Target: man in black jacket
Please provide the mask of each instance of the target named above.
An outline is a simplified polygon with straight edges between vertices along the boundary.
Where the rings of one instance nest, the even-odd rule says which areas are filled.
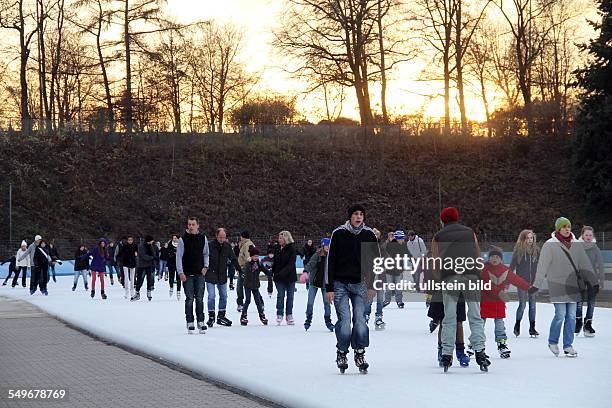
[[[152,291],[154,288],[154,262],[155,258],[154,239],[151,235],[145,237],[145,242],[138,245],[137,269],[136,282],[136,294],[131,299],[132,301],[136,301],[140,299],[140,290],[144,282],[145,276],[147,280],[147,297],[150,302],[152,299]]]
[[[369,366],[365,359],[365,348],[369,346],[369,334],[364,312],[367,298],[373,298],[375,294],[373,287],[373,258],[380,256],[376,237],[373,230],[364,225],[365,209],[362,205],[357,204],[351,206],[348,210],[348,220],[332,233],[329,253],[327,258],[326,289],[329,302],[333,301],[338,319],[335,328],[337,343],[337,364],[342,374],[348,367],[347,354],[351,345],[355,353],[354,360],[361,373],[366,373]],[[351,310],[349,303],[352,307],[352,315],[353,327],[351,328]]]
[[[200,233],[198,220],[194,217],[189,217],[187,223],[187,229],[184,235],[180,238],[176,254],[176,268],[180,279],[183,284],[186,298],[185,301],[185,311],[188,333],[190,334],[195,333],[193,310],[193,304],[195,299],[197,324],[200,334],[206,333],[206,325],[204,321],[203,300],[205,288],[205,276],[208,270],[209,262],[209,247],[207,239],[205,235]]]
[[[232,322],[226,317],[227,293],[228,267],[228,260],[230,260],[234,267],[240,270],[237,258],[231,246],[227,241],[227,236],[224,228],[218,228],[216,231],[216,239],[209,243],[209,268],[205,278],[208,295],[208,311],[209,319],[207,323],[208,327],[212,327],[215,321],[215,288],[219,292],[218,315],[216,320],[217,324],[225,326],[231,326]]]

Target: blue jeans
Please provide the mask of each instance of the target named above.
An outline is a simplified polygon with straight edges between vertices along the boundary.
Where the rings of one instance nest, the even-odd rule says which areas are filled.
[[[393,289],[395,290],[386,290],[385,292],[384,299],[387,303],[391,301],[392,296],[395,296],[396,303],[402,303],[403,298],[403,294],[401,290]],[[396,275],[390,274],[386,274],[386,283],[393,283],[397,284],[401,283],[403,278],[403,274]]]
[[[276,282],[277,294],[277,303],[276,307],[277,311],[277,316],[283,316],[285,310],[287,315],[292,315],[293,306],[294,300],[295,286],[295,282],[290,283],[282,282]],[[284,307],[284,302],[285,304],[286,307]]]
[[[308,319],[308,316],[312,317],[313,311],[313,307],[316,296],[320,289],[322,296],[323,300],[324,312],[324,317],[326,318],[331,317],[331,308],[329,303],[327,299],[326,292],[324,289],[315,287],[311,285],[308,290],[308,300],[307,302],[306,315]]]
[[[195,301],[196,317],[198,323],[204,323],[203,299],[205,288],[205,280],[204,275],[198,274],[191,276],[186,276],[187,280],[183,284],[184,292],[186,297],[185,300],[185,314],[187,323],[194,323],[193,307],[194,299]]]
[[[236,287],[237,297],[236,301],[238,306],[243,306],[244,300],[244,294],[243,279],[240,273],[239,272],[237,279]]]
[[[383,311],[384,291],[382,290],[377,290],[376,293],[376,311],[375,316],[378,317],[382,317],[383,315]],[[373,299],[368,299],[367,302],[365,309],[365,315],[369,316],[371,313]]]
[[[335,331],[337,342],[337,350],[348,353],[350,345],[354,350],[369,347],[369,330],[365,320],[365,305],[367,297],[367,291],[365,283],[351,284],[334,281],[334,304],[338,320],[335,325]],[[353,324],[351,328],[351,319]]]
[[[589,300],[587,304],[587,309],[586,313],[585,320],[592,320],[595,304],[595,300],[594,298],[590,300]],[[582,317],[582,310],[583,302],[577,302],[576,318],[577,317]]]
[[[77,285],[79,276],[82,276],[85,289],[87,290],[88,287],[87,270],[82,270],[78,271],[74,271],[74,280],[73,285],[75,286]]]
[[[536,316],[536,294],[531,295],[526,291],[519,289],[518,292],[519,305],[517,309],[516,316],[516,320],[519,321],[522,319],[525,308],[527,303],[529,304],[529,322],[535,322]]]
[[[217,284],[206,282],[206,289],[208,292],[208,302],[207,307],[209,312],[215,312],[215,301],[216,297],[215,288],[218,288],[219,294],[218,311],[225,311],[227,303],[227,284]]]
[[[576,302],[569,302],[567,303],[554,303],[555,314],[551,323],[548,342],[550,344],[558,344],[562,326],[563,326],[563,348],[572,346],[574,338],[574,334],[576,323]]]
[[[118,265],[114,264],[108,264],[107,262],[106,266],[108,273],[110,277],[113,277],[113,272],[114,270],[119,278],[119,269]]]
[[[165,274],[165,273],[167,262],[166,260],[161,260],[160,258],[159,265],[159,270],[158,275],[163,277]]]
[[[242,311],[242,315],[246,316],[248,311],[249,306],[251,301],[251,295],[253,295],[259,315],[264,313],[264,304],[263,299],[258,289],[245,289],[245,301],[244,306]]]
[[[495,341],[497,342],[503,339],[507,339],[507,336],[505,327],[504,320],[503,318],[495,318],[494,321],[494,327]],[[483,319],[485,323],[486,323],[486,319]]]

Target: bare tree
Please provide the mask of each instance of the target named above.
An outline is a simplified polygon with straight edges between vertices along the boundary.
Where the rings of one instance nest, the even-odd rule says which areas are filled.
[[[373,120],[369,83],[380,71],[370,69],[371,61],[378,58],[379,49],[376,45],[377,29],[376,20],[378,13],[379,0],[289,0],[281,29],[275,33],[275,46],[294,59],[297,66],[293,72],[307,79],[314,79],[316,86],[320,85],[322,77],[324,83],[332,83],[354,88],[359,108],[361,125],[372,126]]]
[[[231,24],[220,25],[211,23],[202,27],[198,33],[201,37],[196,37],[195,56],[191,64],[190,71],[196,80],[201,108],[207,121],[209,130],[213,132],[222,132],[225,120],[225,114],[239,102],[244,100],[258,79],[258,74],[246,74],[243,63],[238,58],[243,45],[243,35],[241,31]]]
[[[112,133],[115,129],[115,122],[113,98],[111,93],[109,76],[107,70],[107,65],[110,59],[104,56],[103,49],[106,47],[102,40],[103,32],[109,28],[111,21],[117,10],[113,10],[109,5],[111,0],[78,0],[72,5],[79,13],[74,16],[71,20],[81,31],[93,36],[95,40],[95,46],[104,89],[106,108],[106,114],[109,128]],[[83,14],[87,15],[86,19],[83,18]]]
[[[501,0],[495,0],[510,29],[513,39],[517,70],[516,74],[524,105],[524,110],[528,134],[533,136],[534,130],[532,99],[532,68],[543,48],[548,33],[552,27],[545,24],[543,17],[556,0],[512,0],[508,3]]]
[[[32,127],[31,112],[29,108],[27,68],[28,60],[30,56],[30,47],[32,39],[38,30],[35,13],[29,8],[26,0],[0,0],[0,27],[17,31],[19,38],[19,47],[20,65],[19,69],[20,89],[20,105],[21,127],[23,133],[27,134],[31,132]]]
[[[158,24],[162,21],[161,14],[161,5],[167,1],[164,0],[114,0],[123,6],[119,10],[121,17],[121,23],[123,34],[123,40],[125,63],[125,82],[126,86],[124,96],[124,110],[123,118],[125,122],[125,130],[128,135],[133,132],[132,78],[132,70],[131,65],[132,61],[133,45],[141,49],[145,49],[144,36],[161,31],[161,29],[155,26],[151,27],[149,23]],[[138,29],[134,28],[135,25]]]

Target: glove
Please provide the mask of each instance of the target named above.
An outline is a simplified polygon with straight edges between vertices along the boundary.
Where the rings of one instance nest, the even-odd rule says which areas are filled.
[[[531,295],[535,294],[539,289],[537,287],[533,286],[528,289],[528,293]]]

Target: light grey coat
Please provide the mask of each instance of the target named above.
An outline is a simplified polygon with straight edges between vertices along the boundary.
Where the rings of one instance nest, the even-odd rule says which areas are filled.
[[[601,251],[598,247],[595,240],[591,242],[585,242],[581,239],[577,240],[582,243],[589,258],[591,262],[593,270],[598,279],[600,287],[602,290],[605,280],[605,269],[602,255]]]
[[[583,278],[593,285],[598,283],[591,264],[584,247],[572,234],[572,243],[569,250],[555,237],[553,233],[551,238],[544,243],[541,251],[534,283],[534,287],[541,288],[544,280],[547,279],[549,289],[550,299],[552,303],[563,303],[576,302],[581,300],[581,296],[577,281],[577,277],[574,268],[565,253],[569,253],[576,267],[580,272]]]

